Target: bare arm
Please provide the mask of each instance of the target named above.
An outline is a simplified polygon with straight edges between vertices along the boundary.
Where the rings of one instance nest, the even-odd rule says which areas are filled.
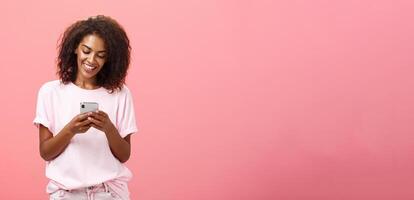
[[[65,149],[70,142],[74,135],[78,133],[83,133],[87,131],[90,127],[90,121],[86,119],[87,114],[81,114],[74,117],[54,138],[53,135],[48,128],[40,124],[39,127],[39,149],[41,157],[45,160],[48,161],[52,160],[61,154]]]
[[[92,122],[91,126],[105,133],[112,153],[119,161],[123,163],[127,161],[129,159],[131,151],[130,142],[130,135],[129,135],[124,138],[122,138],[118,131],[105,112],[101,111],[97,111],[97,112],[90,113],[90,117],[88,119]]]
[[[119,161],[123,163],[127,161],[129,159],[131,150],[130,143],[130,135],[129,135],[124,138],[121,137],[118,131],[114,126],[113,129],[109,131],[105,132],[112,153]]]
[[[62,153],[69,143],[74,134],[67,131],[63,130],[58,134],[57,134],[54,138],[52,133],[47,128],[40,124],[39,129],[39,135],[40,143],[39,148],[41,157],[46,161],[48,161],[52,160]]]

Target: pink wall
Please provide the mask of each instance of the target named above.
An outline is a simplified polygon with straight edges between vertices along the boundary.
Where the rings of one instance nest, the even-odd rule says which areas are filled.
[[[121,2],[92,0],[38,1],[18,1],[7,0],[0,3],[0,68],[2,92],[0,99],[1,110],[0,169],[0,199],[46,199],[45,188],[44,164],[38,153],[38,134],[31,122],[34,116],[36,95],[41,83],[55,78],[56,42],[61,32],[75,20],[100,13],[112,16],[124,25],[131,39],[133,48],[133,61],[127,82],[134,95],[140,133],[133,136],[133,154],[127,164],[136,174],[130,185],[133,200],[255,200],[292,199],[321,200],[414,199],[414,89],[414,55],[414,28],[413,17],[414,1],[395,0],[337,1],[322,0],[258,1],[195,1],[187,0],[169,1],[149,0]]]

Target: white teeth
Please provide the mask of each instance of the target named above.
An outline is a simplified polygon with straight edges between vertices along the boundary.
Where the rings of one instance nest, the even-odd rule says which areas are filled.
[[[94,70],[96,67],[88,65],[89,64],[84,64],[86,69],[90,71]]]

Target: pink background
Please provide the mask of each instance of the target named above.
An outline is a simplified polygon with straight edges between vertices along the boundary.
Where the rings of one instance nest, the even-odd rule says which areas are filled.
[[[292,199],[321,200],[414,199],[414,78],[414,22],[414,0],[361,0],[333,1],[328,0],[250,1],[223,0],[199,1],[183,0],[99,1],[95,0],[33,1],[6,0],[0,3],[0,82],[1,88],[0,199],[46,199],[44,164],[38,153],[38,131],[32,124],[37,92],[42,83],[55,79],[56,44],[59,36],[67,26],[76,20],[98,14],[110,15],[119,21],[126,29],[132,42],[133,61],[127,82],[133,93],[140,132],[132,137],[133,153],[127,164],[136,175],[130,183],[132,199],[147,200],[255,200]]]

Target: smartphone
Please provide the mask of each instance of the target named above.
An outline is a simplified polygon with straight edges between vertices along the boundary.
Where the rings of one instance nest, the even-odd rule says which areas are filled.
[[[80,105],[80,113],[92,112],[98,110],[99,106],[98,103],[94,102],[81,102]]]

